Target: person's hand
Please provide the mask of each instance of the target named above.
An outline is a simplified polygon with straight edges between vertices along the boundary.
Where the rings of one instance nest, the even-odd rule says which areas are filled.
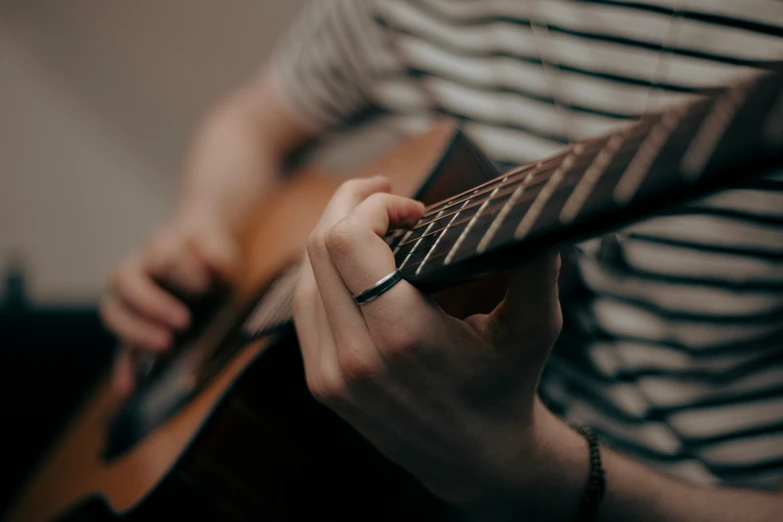
[[[203,213],[198,217],[178,217],[151,235],[148,241],[115,269],[100,306],[101,316],[107,326],[120,341],[120,349],[115,361],[113,380],[116,391],[125,396],[133,390],[135,370],[134,357],[137,352],[160,352],[169,349],[176,333],[190,326],[190,312],[183,298],[196,298],[206,292],[218,281],[229,279],[238,267],[238,251],[235,239],[221,220]]]
[[[410,471],[438,496],[455,505],[478,510],[489,505],[499,506],[522,488],[533,494],[544,484],[537,471],[551,463],[548,453],[561,426],[535,397],[541,370],[562,325],[557,288],[559,256],[547,255],[530,262],[515,273],[506,299],[489,315],[473,315],[463,322],[445,314],[433,301],[404,280],[373,301],[358,307],[351,297],[396,269],[393,254],[382,238],[390,227],[412,226],[421,218],[424,208],[420,203],[387,193],[390,185],[382,178],[348,181],[336,192],[310,238],[294,303],[294,318],[304,360],[308,387],[313,395],[345,419],[393,461]],[[569,510],[569,501],[559,501]]]

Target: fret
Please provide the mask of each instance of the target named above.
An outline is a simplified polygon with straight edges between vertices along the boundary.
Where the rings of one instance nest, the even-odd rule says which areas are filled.
[[[566,223],[570,223],[578,215],[600,178],[606,170],[627,137],[625,131],[612,136],[603,147],[580,179],[565,204],[561,212],[560,217],[561,222]]]
[[[529,171],[535,171],[534,174],[544,170],[540,167],[546,163],[550,163],[553,158],[549,160],[540,160],[537,162],[525,165],[515,168],[499,177],[484,183],[471,190],[455,196],[451,199],[435,205],[427,210],[421,221],[440,211],[445,212],[464,202],[464,198],[473,199],[483,194],[492,192],[495,186],[503,180],[501,179],[516,177]]]
[[[444,228],[438,236],[434,244],[431,246],[426,255],[416,270],[416,275],[420,274],[423,268],[426,264],[442,239],[446,234],[450,227],[455,221],[458,217],[463,209],[470,203],[471,199],[466,199],[460,208],[460,210],[452,215],[451,218]]]
[[[398,265],[398,269],[403,269],[407,265],[411,258],[411,257],[417,250],[422,243],[423,237],[419,237],[413,246],[404,259],[402,263]],[[431,221],[423,231],[422,236],[423,236],[430,232],[437,222],[437,220],[446,210],[442,210],[436,214],[435,220]],[[400,243],[401,246],[404,242],[404,241]],[[398,245],[398,249],[400,248]]]
[[[484,252],[502,224],[508,214],[524,192],[526,187],[531,182],[534,172],[530,172],[517,187],[503,206],[500,211],[494,219],[479,243],[476,249],[478,253]]]
[[[452,247],[449,251],[444,261],[444,265],[450,264],[456,253],[475,224],[486,208],[497,194],[501,187],[505,186],[509,176],[505,176],[488,197],[484,201],[474,216],[473,216]]]
[[[626,205],[634,196],[649,172],[652,165],[669,138],[676,129],[686,111],[686,107],[678,107],[666,112],[658,123],[654,125],[640,147],[615,187],[613,196],[616,203],[620,205]]]
[[[386,238],[384,238],[392,249],[393,255],[394,253],[395,257],[400,250],[402,246],[410,237],[414,233],[414,229],[405,230],[401,230],[392,230]]]
[[[483,273],[510,267],[525,253],[577,240],[637,221],[680,200],[709,194],[722,184],[729,186],[738,168],[747,176],[761,174],[762,170],[783,160],[771,155],[765,142],[783,143],[783,76],[779,71],[762,82],[746,83],[738,87],[709,90],[675,109],[645,115],[625,128],[564,149],[557,154],[507,173],[453,198],[432,206],[414,230],[406,232],[395,253],[406,279],[425,291],[435,291],[451,283]],[[454,165],[468,172],[475,167],[461,160]]]
[[[541,190],[523,217],[514,234],[514,239],[520,239],[527,235],[539,217],[544,207],[556,190],[573,164],[577,156],[583,152],[583,146],[580,144],[575,146],[572,151],[548,180],[546,184]]]
[[[764,136],[765,140],[769,146],[775,149],[783,145],[783,93],[778,98],[765,123],[764,128]]]
[[[699,177],[717,148],[720,141],[734,117],[747,98],[747,85],[741,83],[731,88],[714,102],[712,109],[707,116],[697,134],[688,148],[680,164],[680,172],[686,180],[693,180]]]

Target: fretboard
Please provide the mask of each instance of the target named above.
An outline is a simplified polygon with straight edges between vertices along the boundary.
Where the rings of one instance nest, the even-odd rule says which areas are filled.
[[[779,70],[754,76],[731,86],[705,94],[661,112],[648,115],[605,136],[573,144],[554,156],[507,172],[474,189],[429,207],[421,221],[412,230],[391,232],[389,240],[404,278],[423,289],[435,289],[518,263],[525,255],[564,243],[596,235],[650,215],[679,202],[711,192],[783,164],[783,76]]]
[[[666,208],[733,185],[783,164],[783,70],[777,69],[724,88],[707,93],[661,112],[649,114],[610,134],[576,143],[555,155],[501,174],[494,172],[495,179],[430,207],[413,229],[391,231],[387,237],[404,278],[425,291],[435,290],[496,270],[506,268],[543,249],[599,235],[660,212]],[[245,334],[255,338],[291,321],[291,299],[297,281],[297,270],[295,266],[277,279],[243,327]],[[481,152],[465,135],[456,135],[457,147],[451,147],[451,168],[482,169],[492,168]]]

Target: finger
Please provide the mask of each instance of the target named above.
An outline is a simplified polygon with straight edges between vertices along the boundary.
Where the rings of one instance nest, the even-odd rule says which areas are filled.
[[[524,341],[526,346],[539,346],[547,352],[558,336],[562,323],[558,294],[558,283],[560,260],[558,253],[547,253],[536,257],[518,268],[512,276],[505,299],[490,315],[490,322],[493,336],[499,346],[514,349],[519,347],[520,341]]]
[[[182,329],[186,327],[189,321],[189,311],[185,305],[150,280],[136,262],[132,263],[118,270],[112,282],[113,292],[139,314],[152,321],[162,323],[176,329]]]
[[[334,194],[326,208],[318,225],[315,230],[324,230],[346,216],[359,204],[372,194],[380,192],[386,193],[391,190],[391,185],[388,179],[381,176],[377,176],[370,178],[362,178],[350,180],[342,184]]]
[[[313,395],[322,402],[328,403],[346,387],[342,378],[336,346],[324,305],[318,290],[309,260],[306,255],[302,264],[294,302],[294,322],[302,354],[308,387]]]
[[[208,267],[194,251],[192,246],[189,242],[178,239],[172,241],[168,245],[165,237],[157,237],[148,249],[143,262],[145,271],[158,281],[189,296],[196,296],[204,293],[209,289],[213,281],[213,277]]]
[[[171,344],[172,334],[163,326],[140,316],[127,306],[115,295],[110,295],[102,301],[100,306],[101,316],[108,327],[121,339],[126,343],[146,349],[155,350],[164,350]]]
[[[128,396],[133,390],[134,385],[133,370],[133,363],[131,351],[127,348],[121,348],[115,356],[112,373],[112,380],[115,391],[123,397]]]
[[[359,293],[373,286],[381,279],[396,269],[394,255],[383,238],[389,227],[407,226],[418,221],[425,210],[420,203],[403,197],[379,193],[368,197],[346,218],[334,226],[329,233],[327,244],[330,257],[348,291],[346,295]],[[405,281],[401,281],[375,300],[358,307],[353,302],[353,310],[358,309],[364,318],[369,332],[383,354],[405,350],[411,342],[426,334],[425,325],[432,320],[434,308],[415,288]]]
[[[359,204],[346,218],[332,228],[327,236],[327,245],[331,257],[348,287],[354,293],[361,292],[395,269],[395,260],[391,250],[382,238],[391,227],[411,227],[420,219],[424,212],[424,205],[411,199],[384,193],[378,193],[370,196]]]
[[[335,230],[332,224],[348,214],[371,194],[381,194],[375,191],[389,189],[388,181],[382,178],[353,180],[345,183],[335,192],[321,221],[308,242],[307,252],[319,296],[322,301],[330,326],[341,367],[349,373],[360,373],[365,369],[369,372],[381,362],[377,354],[361,313],[354,302],[351,293],[332,263],[327,247],[327,240]]]
[[[331,331],[327,321],[325,325],[319,307],[322,303],[308,255],[305,254],[299,270],[299,276],[293,304],[294,323],[306,369],[313,372],[318,368],[321,355],[323,350],[321,340],[327,337],[331,337]]]

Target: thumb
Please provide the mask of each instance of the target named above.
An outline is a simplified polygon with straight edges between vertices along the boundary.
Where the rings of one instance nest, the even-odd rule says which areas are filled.
[[[557,252],[539,255],[515,269],[511,276],[508,290],[505,299],[494,309],[489,318],[495,344],[502,349],[518,350],[522,346],[531,358],[537,352],[545,358],[558,336],[562,325],[562,316],[558,295],[558,278],[560,266],[560,258]]]

